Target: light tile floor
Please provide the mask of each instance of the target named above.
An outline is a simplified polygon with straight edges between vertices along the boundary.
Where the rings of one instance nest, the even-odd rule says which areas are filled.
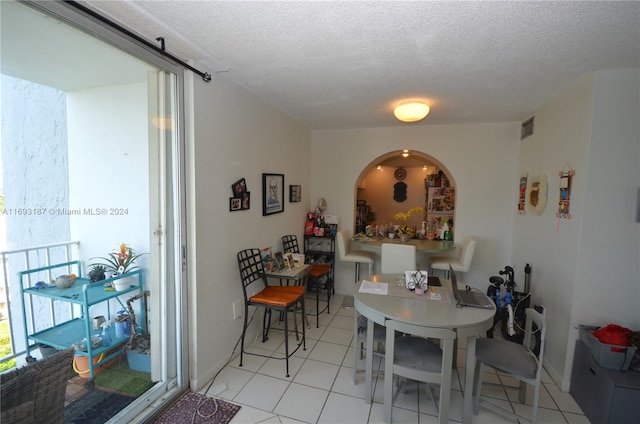
[[[315,325],[315,298],[310,296],[305,304],[312,309],[309,319],[311,327],[307,329],[306,351],[301,348],[289,359],[290,377],[285,378],[285,361],[268,357],[284,355],[283,332],[272,330],[268,342],[262,343],[258,340],[250,345],[246,350],[263,356],[245,355],[243,367],[239,367],[239,355],[232,359],[209,389],[208,394],[243,406],[230,423],[329,423],[334,424],[383,423],[383,373],[374,377],[374,402],[370,405],[364,404],[364,373],[357,373],[357,384],[353,385],[353,351],[352,347],[354,308],[342,308],[343,296],[336,295],[331,298],[331,314],[321,314],[319,329]],[[538,421],[542,424],[569,424],[590,423],[569,394],[561,392],[545,372],[543,376]],[[413,382],[406,385],[407,390],[401,392],[394,404],[393,423],[437,423],[437,414],[424,385]],[[464,362],[467,347],[462,342],[458,345],[457,368],[453,374],[451,402],[449,417],[451,423],[461,422],[462,404],[462,384],[465,375]],[[531,390],[527,391],[527,406],[517,403],[517,393],[483,386],[483,394],[495,402],[526,416],[530,414],[532,397]],[[483,407],[473,418],[473,423],[510,423],[514,421]],[[489,370],[483,381],[499,381],[509,384],[508,380]],[[382,369],[380,358],[374,358],[374,368]],[[295,336],[290,336],[290,346],[295,346]],[[359,367],[364,368],[364,362],[359,360]]]

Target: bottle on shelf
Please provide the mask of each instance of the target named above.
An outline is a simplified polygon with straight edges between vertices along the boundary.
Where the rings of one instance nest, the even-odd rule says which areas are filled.
[[[102,325],[101,344],[101,345],[106,347],[111,345],[111,339],[110,334],[108,328],[110,325],[110,321],[106,321],[101,324]]]

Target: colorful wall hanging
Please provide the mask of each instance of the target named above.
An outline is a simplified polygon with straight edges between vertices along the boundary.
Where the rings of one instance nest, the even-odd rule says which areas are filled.
[[[527,209],[532,213],[536,215],[541,215],[547,205],[547,179],[546,175],[540,175],[530,177],[530,185],[527,197]]]
[[[572,178],[575,174],[575,172],[567,162],[563,168],[559,173],[560,180],[559,187],[559,197],[558,208],[556,215],[558,218],[571,219],[570,209]]]
[[[526,195],[527,185],[528,173],[524,173],[520,178],[519,183],[519,191],[517,207],[518,213],[522,215],[526,214],[525,206],[526,202]]]

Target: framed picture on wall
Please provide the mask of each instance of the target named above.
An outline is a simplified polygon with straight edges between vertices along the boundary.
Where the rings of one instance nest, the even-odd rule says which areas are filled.
[[[250,192],[245,192],[241,194],[242,202],[241,208],[242,210],[246,210],[250,209]]]
[[[247,188],[245,178],[241,178],[241,179],[232,184],[232,188],[233,196],[236,197],[241,197],[243,193],[247,192]]]
[[[280,174],[262,173],[263,193],[263,216],[284,212],[284,174]]]
[[[230,211],[237,211],[242,210],[242,199],[239,197],[232,197],[234,198],[230,198]]]
[[[290,194],[289,198],[290,197],[289,201],[292,202],[300,202],[301,200],[301,185],[291,185],[289,186]]]

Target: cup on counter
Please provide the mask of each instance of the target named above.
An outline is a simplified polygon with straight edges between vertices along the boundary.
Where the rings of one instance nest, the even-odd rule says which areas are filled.
[[[389,232],[388,235],[389,238],[392,239],[394,238],[396,234],[392,232]]]
[[[97,316],[93,318],[93,329],[96,330],[101,330],[102,328],[102,324],[106,321],[104,316]]]

